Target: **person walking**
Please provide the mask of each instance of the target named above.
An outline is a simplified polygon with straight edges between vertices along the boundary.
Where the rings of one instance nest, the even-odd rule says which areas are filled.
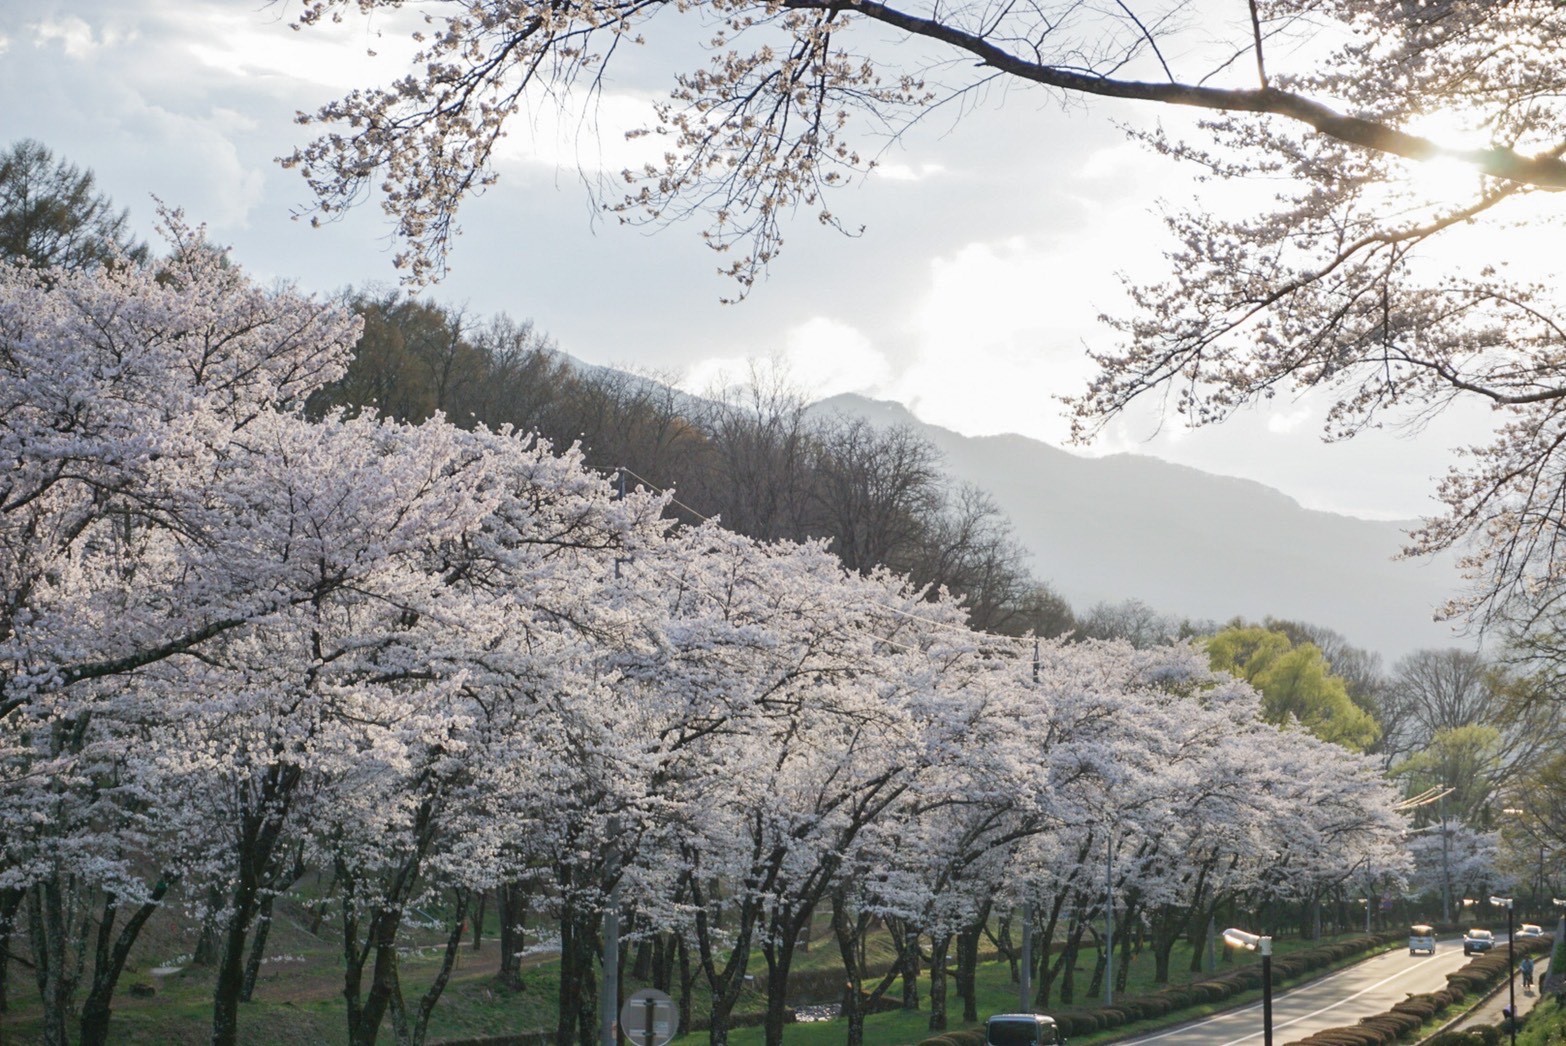
[[[1534,972],[1534,965],[1532,957],[1524,957],[1519,964],[1519,969],[1521,973],[1523,986],[1526,991],[1531,991],[1533,986]]]

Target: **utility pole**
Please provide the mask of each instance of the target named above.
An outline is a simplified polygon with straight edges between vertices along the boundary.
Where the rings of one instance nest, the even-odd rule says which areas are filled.
[[[617,1046],[616,1024],[619,1008],[619,854],[618,850],[619,818],[611,816],[605,858],[605,874],[612,882],[602,916],[602,961],[600,999],[600,1046]]]
[[[1449,857],[1450,843],[1447,822],[1445,796],[1443,792],[1440,802],[1443,874],[1442,887],[1442,917],[1444,923],[1450,924],[1452,920],[1450,882]]]
[[[1019,972],[1019,1012],[1026,1013],[1032,1012],[1031,976],[1033,959],[1032,954],[1032,946],[1031,905],[1025,901],[1022,906],[1021,953]]]
[[[1114,957],[1113,868],[1113,828],[1108,831],[1107,842],[1105,932],[1106,967],[1105,974],[1105,1007],[1113,1006]]]

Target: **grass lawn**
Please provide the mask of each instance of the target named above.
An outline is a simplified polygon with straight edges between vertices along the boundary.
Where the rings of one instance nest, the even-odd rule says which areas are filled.
[[[328,927],[314,938],[298,924],[279,919],[269,951],[273,957],[262,969],[254,1002],[240,1006],[241,1040],[249,1046],[342,1046],[346,1041],[340,953]],[[152,975],[151,969],[184,952],[188,943],[166,933],[149,933],[147,947],[123,977],[114,1006],[111,1041],[128,1046],[200,1046],[210,1040],[212,971],[188,967],[174,974]],[[543,954],[529,963],[524,976],[527,987],[518,993],[496,991],[493,980],[498,963],[498,944],[491,935],[477,953],[465,946],[458,966],[432,1018],[429,1041],[509,1034],[555,1027],[559,965]],[[0,1014],[0,1045],[19,1046],[41,1041],[38,1003],[27,970],[11,965],[10,1013]],[[866,1019],[866,1046],[902,1046],[928,1038],[928,979],[920,983],[921,1011],[878,1014]],[[981,963],[978,978],[978,1017],[1019,1009],[1017,989],[1004,962]],[[789,1024],[784,1033],[788,1046],[837,1046],[845,1040],[845,1021]],[[411,1006],[432,978],[436,961],[413,952],[402,964],[404,990]],[[812,947],[796,954],[796,969],[836,969],[841,960],[824,928]],[[1152,988],[1152,958],[1145,954],[1132,962],[1127,993],[1137,995]],[[729,1036],[734,1046],[760,1046],[764,1038],[760,1026],[735,1028]],[[1087,950],[1077,973],[1079,1005],[1097,1002],[1083,997],[1096,956]],[[948,981],[949,1028],[965,1027],[954,981]],[[1170,966],[1176,982],[1188,980],[1189,951],[1177,947]],[[761,991],[750,990],[742,1000],[738,1012],[761,1013],[766,1003]],[[890,961],[890,944],[876,942],[868,957],[872,964]],[[1278,955],[1315,943],[1279,938],[1276,944]],[[1072,1046],[1086,1046],[1113,1038],[1106,1032],[1098,1037],[1074,1037]],[[1255,956],[1220,955],[1221,965],[1256,961]],[[700,1030],[675,1041],[690,1046],[707,1039]],[[155,987],[152,997],[135,997],[132,986]],[[765,967],[758,953],[751,968],[761,982]],[[698,1018],[707,1011],[703,999],[694,1004]],[[392,1038],[389,1018],[382,1030],[387,1042]],[[626,994],[642,985],[627,982]]]

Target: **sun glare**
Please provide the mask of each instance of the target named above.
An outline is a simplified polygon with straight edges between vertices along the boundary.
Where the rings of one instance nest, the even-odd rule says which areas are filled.
[[[1481,189],[1480,174],[1475,166],[1453,158],[1438,158],[1424,161],[1410,161],[1407,166],[1408,173],[1404,187],[1418,205],[1447,205],[1463,203],[1473,199]],[[1439,112],[1424,115],[1410,122],[1405,129],[1410,133],[1426,139],[1443,148],[1462,150],[1482,148],[1489,144],[1484,128],[1477,128],[1458,114]]]
[[[1426,161],[1410,163],[1406,186],[1416,203],[1438,205],[1463,203],[1473,199],[1480,191],[1480,177],[1476,166],[1453,159],[1442,158]]]

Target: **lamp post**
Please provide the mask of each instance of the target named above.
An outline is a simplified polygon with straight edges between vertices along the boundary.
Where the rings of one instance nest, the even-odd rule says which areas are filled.
[[[1492,904],[1503,906],[1507,912],[1508,941],[1507,939],[1508,970],[1509,1018],[1508,1023],[1510,1043],[1516,1043],[1517,1012],[1515,998],[1515,966],[1513,960],[1513,898],[1492,896],[1489,899]]]
[[[1225,930],[1222,935],[1226,944],[1260,952],[1262,971],[1264,1046],[1272,1046],[1272,995],[1271,972],[1272,938],[1268,936],[1261,936],[1239,929],[1231,928]]]

